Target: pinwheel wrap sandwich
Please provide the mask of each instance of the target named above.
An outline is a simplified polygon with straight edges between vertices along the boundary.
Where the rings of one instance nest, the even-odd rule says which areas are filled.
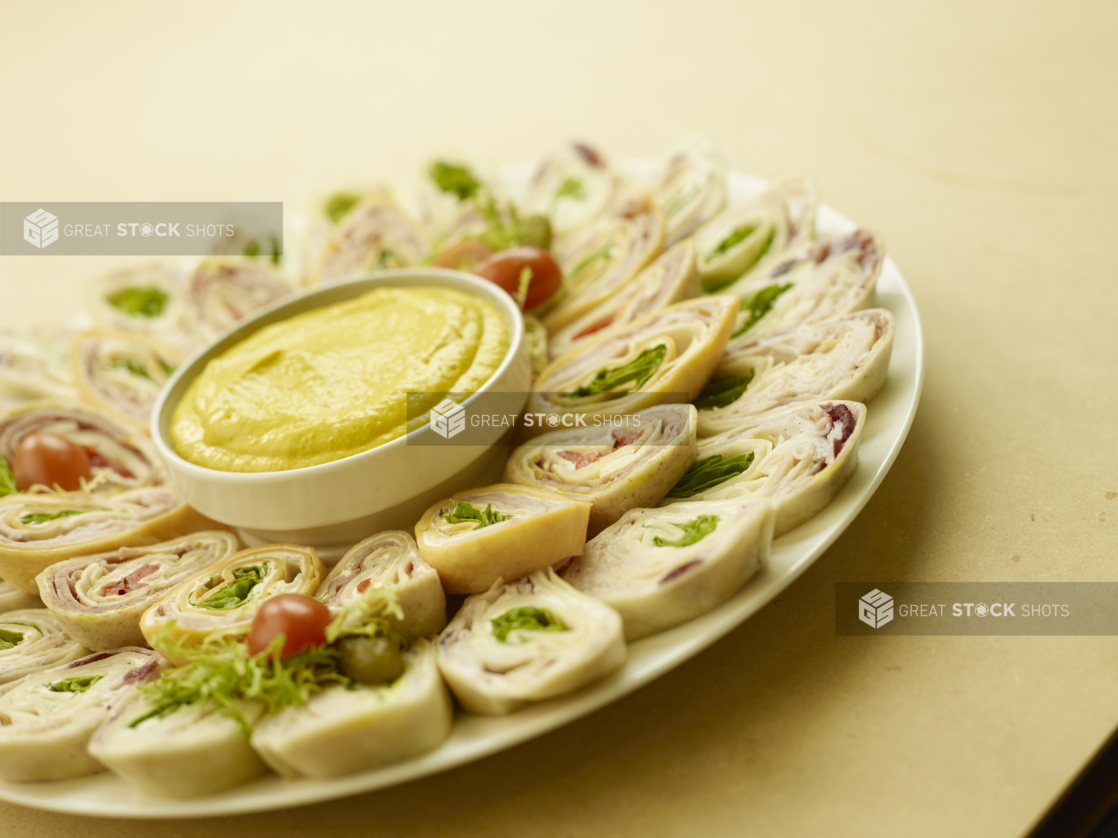
[[[270,767],[285,777],[331,778],[369,769],[424,753],[440,745],[450,733],[453,712],[450,699],[436,666],[434,646],[427,640],[420,640],[403,653],[404,673],[387,685],[331,685],[311,697],[305,707],[292,706],[260,721],[253,731],[251,744]]]
[[[556,238],[566,238],[577,234],[605,214],[613,205],[622,182],[621,176],[612,169],[599,151],[586,143],[575,142],[559,146],[540,162],[532,176],[524,202],[524,212],[548,215]]]
[[[0,395],[15,403],[44,398],[76,399],[77,391],[69,361],[68,348],[72,336],[68,329],[39,329],[26,332],[0,331]]]
[[[320,283],[328,284],[372,270],[405,267],[421,264],[427,255],[430,245],[419,224],[400,207],[387,191],[380,191],[367,196],[347,213],[338,225],[324,248],[316,274]]]
[[[107,496],[80,493],[26,494],[0,498],[0,575],[25,593],[38,593],[36,577],[46,568],[65,559],[116,550],[122,547],[148,545],[214,526],[211,522],[184,503],[174,491],[165,487],[149,487]]]
[[[148,265],[125,269],[89,282],[83,289],[83,302],[96,327],[107,330],[132,332],[149,336],[171,345],[186,356],[201,344],[202,338],[195,325],[186,287],[178,269],[155,263]]]
[[[351,548],[333,568],[318,590],[317,597],[336,613],[362,597],[368,589],[390,591],[395,595],[403,616],[390,615],[386,618],[393,629],[408,640],[437,634],[446,624],[446,599],[438,573],[423,559],[411,535],[402,531],[388,531],[369,537]]]
[[[102,765],[87,752],[87,744],[93,734],[119,704],[135,694],[135,686],[156,675],[162,664],[159,655],[148,649],[129,647],[119,650],[98,653],[30,675],[0,687],[0,755],[0,779],[7,781],[34,781],[59,780],[85,776],[104,770]]]
[[[88,654],[89,650],[64,631],[64,626],[48,611],[41,607],[10,611],[0,615],[0,684],[5,684],[19,679],[27,675],[73,661]]]
[[[697,397],[721,358],[739,306],[737,297],[712,296],[686,301],[649,314],[627,326],[587,342],[551,363],[534,384],[527,408],[528,414],[583,414],[588,418],[630,414],[658,404],[689,401]],[[526,424],[525,430],[532,435],[548,431],[547,423]]]
[[[88,751],[91,756],[138,790],[158,797],[189,798],[217,793],[247,782],[264,773],[266,768],[237,722],[229,715],[206,703],[184,705],[169,712],[162,712],[146,697],[136,692],[130,700],[117,707],[109,720],[98,729],[89,742]],[[250,725],[257,723],[265,711],[261,702],[239,702],[238,711]]]
[[[710,137],[702,135],[691,135],[686,137],[670,151],[657,176],[653,196],[665,208],[667,219],[666,240],[668,245],[681,241],[724,210],[726,203],[726,181],[724,167]]]
[[[671,489],[693,463],[696,455],[697,413],[691,405],[665,405],[650,408],[626,418],[623,423],[594,425],[550,432],[515,450],[507,463],[505,477],[507,482],[550,490],[591,504],[589,532],[596,533],[613,523],[625,512],[632,508],[653,506]]]
[[[694,403],[699,410],[699,436],[704,437],[758,426],[802,403],[824,400],[846,400],[866,403],[881,390],[886,378],[895,328],[893,315],[885,309],[871,309],[824,322],[768,333],[724,356],[721,364]]]
[[[518,578],[581,553],[586,538],[590,504],[581,500],[573,500],[552,491],[520,485],[500,484],[489,487],[468,490],[438,503],[427,510],[416,525],[416,540],[420,554],[438,573],[447,593],[475,593],[488,590],[497,580]]]
[[[529,703],[569,694],[621,667],[626,657],[621,618],[611,607],[574,589],[549,568],[511,582],[498,584],[486,592],[470,597],[440,636],[438,644],[438,666],[460,704],[470,712],[489,715],[505,715]]]
[[[162,599],[182,582],[225,560],[240,548],[236,537],[222,530],[197,533],[149,546],[133,546],[59,562],[45,569],[36,579],[42,600],[66,630],[91,650],[102,651],[128,645],[144,645],[146,640],[140,628],[140,620],[146,610]]]
[[[698,268],[704,287],[710,291],[766,270],[811,239],[815,223],[816,196],[810,184],[801,179],[791,179],[777,184],[746,202],[725,211],[705,225],[695,235]]]
[[[824,321],[868,307],[872,302],[884,255],[879,243],[870,232],[859,230],[851,234],[826,238],[812,243],[762,274],[753,274],[725,289],[721,293],[736,294],[742,299],[742,307],[727,351],[731,353],[766,332]]]
[[[603,601],[622,615],[626,639],[631,642],[696,618],[726,601],[767,561],[772,537],[773,515],[771,504],[763,499],[675,503],[658,509],[633,509],[587,544],[585,552],[563,571],[564,579],[577,590]]]
[[[699,296],[701,287],[695,266],[694,245],[689,239],[669,249],[638,274],[623,290],[566,326],[556,331],[548,343],[548,352],[551,358],[559,357],[588,341],[621,328],[649,313],[658,311],[672,304]]]
[[[628,197],[584,233],[572,240],[560,259],[565,279],[565,294],[542,318],[549,332],[554,332],[570,324],[621,293],[662,250],[664,243],[665,215],[663,209],[645,196],[636,194]]]
[[[173,663],[180,663],[171,649],[176,646],[196,646],[210,634],[219,632],[228,636],[247,635],[259,606],[266,598],[283,593],[300,593],[312,597],[321,583],[324,571],[321,560],[312,548],[280,544],[272,544],[245,550],[231,556],[186,580],[144,613],[140,625],[143,635],[152,646],[168,655]]]
[[[152,411],[162,389],[183,358],[175,348],[147,336],[122,332],[92,331],[84,333],[75,339],[71,351],[73,373],[82,399],[89,404],[147,434]]]
[[[866,415],[866,406],[852,401],[833,401],[804,404],[759,426],[706,438],[700,441],[698,458],[686,474],[669,492],[662,505],[684,500],[699,501],[757,497],[772,498],[775,516],[774,537],[780,536],[808,520],[828,505],[854,471]]]
[[[15,610],[41,607],[42,604],[38,596],[21,591],[10,583],[0,579],[0,615]]]
[[[13,465],[20,442],[31,433],[48,433],[62,437],[84,449],[88,457],[93,479],[89,490],[99,495],[112,494],[123,490],[162,485],[166,480],[166,470],[149,438],[135,427],[93,407],[67,403],[37,402],[18,408],[0,417],[0,455],[8,465]]]
[[[189,286],[189,296],[195,322],[204,338],[210,340],[228,330],[243,318],[290,295],[293,289],[277,268],[265,261],[246,257],[224,257],[204,260],[191,275]]]

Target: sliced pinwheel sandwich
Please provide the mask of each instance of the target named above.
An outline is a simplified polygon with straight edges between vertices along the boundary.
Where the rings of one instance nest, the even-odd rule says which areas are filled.
[[[102,651],[128,645],[143,645],[147,642],[140,628],[141,618],[146,610],[161,600],[181,583],[203,571],[222,562],[240,549],[237,538],[228,532],[207,531],[148,546],[127,546],[113,551],[61,561],[45,569],[36,580],[42,600],[66,630],[91,650]]]
[[[603,601],[622,615],[626,639],[631,642],[694,619],[728,600],[767,561],[772,537],[773,511],[768,500],[730,500],[676,503],[657,509],[633,509],[587,544],[585,552],[563,571],[564,579],[577,590]]]
[[[469,597],[438,639],[438,666],[458,701],[470,712],[491,715],[507,714],[527,704],[569,694],[621,667],[626,657],[621,618],[611,607],[572,588],[549,568]]]
[[[69,360],[68,349],[72,335],[69,329],[42,328],[28,332],[0,331],[0,400],[6,397],[14,403],[44,398],[75,399],[78,395]]]
[[[102,329],[143,334],[171,345],[184,354],[189,354],[203,341],[193,320],[185,284],[179,270],[166,265],[156,263],[122,270],[89,282],[83,290],[83,302],[95,325]]]
[[[388,531],[369,537],[351,548],[330,572],[319,588],[317,597],[336,613],[358,600],[370,589],[391,592],[396,598],[404,617],[388,616],[390,626],[406,639],[415,639],[436,634],[446,625],[446,598],[437,571],[423,559],[411,535],[402,531]]]
[[[529,414],[582,414],[589,417],[623,416],[659,404],[694,400],[704,386],[721,357],[738,310],[739,299],[728,296],[712,296],[686,301],[647,315],[629,325],[581,345],[552,362],[534,383],[527,410]],[[548,430],[541,422],[526,425],[525,431],[535,434]]]
[[[38,596],[21,591],[10,583],[0,579],[0,615],[11,611],[23,609],[42,607],[42,604]]]
[[[627,417],[625,423],[593,425],[549,432],[516,449],[507,463],[505,477],[507,482],[550,490],[591,504],[589,528],[592,535],[615,522],[622,514],[632,508],[653,506],[673,487],[694,461],[696,454],[697,413],[691,405],[665,405],[650,408]]]
[[[132,697],[137,686],[156,674],[162,664],[159,655],[148,649],[130,647],[95,654],[30,675],[0,687],[0,758],[0,779],[8,781],[36,781],[70,779],[100,772],[104,767],[87,752],[87,744],[94,733],[120,703]]]
[[[565,497],[553,491],[510,483],[465,491],[436,504],[426,511],[416,526],[416,540],[420,554],[438,573],[447,593],[476,593],[488,590],[497,580],[517,578],[550,566],[580,553],[585,543],[590,510],[590,503]]]
[[[698,501],[759,497],[773,499],[775,512],[774,537],[780,536],[810,519],[830,502],[855,469],[866,413],[866,406],[852,401],[833,401],[804,404],[761,425],[738,431],[732,431],[700,440],[698,458],[687,473],[667,495],[664,505],[683,499]]]
[[[418,223],[403,210],[387,190],[368,195],[346,213],[324,248],[316,273],[318,283],[329,284],[373,270],[405,267],[422,264],[430,248],[430,244]]]
[[[609,166],[603,155],[587,143],[573,142],[558,147],[540,162],[532,176],[524,203],[525,212],[549,216],[554,234],[558,237],[568,237],[583,230],[607,212],[613,205],[622,181],[621,176]]]
[[[147,433],[152,411],[161,391],[183,358],[175,348],[143,335],[123,332],[91,331],[76,337],[71,350],[73,372],[82,399],[96,408]]]
[[[0,615],[0,684],[9,683],[30,674],[76,660],[88,654],[89,650],[67,633],[62,625],[49,611],[41,607],[10,611]]]
[[[657,175],[653,196],[665,209],[667,218],[666,241],[670,245],[682,240],[723,211],[726,204],[726,180],[724,167],[711,138],[704,135],[687,136],[669,152]]]
[[[293,289],[277,268],[265,261],[246,257],[222,257],[204,260],[192,274],[189,283],[189,296],[195,322],[204,338],[210,340],[234,326],[239,320],[256,311],[289,296]]]
[[[768,333],[724,356],[721,364],[694,403],[699,410],[699,435],[704,437],[757,426],[801,403],[825,400],[869,401],[880,391],[886,379],[895,326],[893,315],[885,309],[870,309],[825,322]]]

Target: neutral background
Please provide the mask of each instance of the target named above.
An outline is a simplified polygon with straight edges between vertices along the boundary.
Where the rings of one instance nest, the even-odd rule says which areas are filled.
[[[84,821],[0,804],[2,832],[11,836],[336,835],[530,835],[1017,836],[1025,832],[1118,722],[1118,640],[1111,638],[837,638],[832,627],[836,580],[1118,580],[1118,446],[1115,441],[1118,286],[1118,118],[1118,6],[1110,2],[1006,3],[736,2],[471,2],[135,5],[0,2],[0,196],[5,200],[277,200],[294,209],[336,181],[411,177],[428,152],[448,148],[480,149],[496,161],[531,160],[565,137],[590,137],[615,156],[655,157],[686,131],[710,132],[735,168],[766,176],[804,173],[816,178],[827,201],[881,234],[912,285],[925,321],[929,365],[921,410],[893,471],[851,529],[786,594],[702,655],[627,699],[528,745],[436,777],[351,800],[268,815],[171,824]],[[0,257],[0,325],[62,319],[77,311],[80,283],[116,263],[78,258]]]

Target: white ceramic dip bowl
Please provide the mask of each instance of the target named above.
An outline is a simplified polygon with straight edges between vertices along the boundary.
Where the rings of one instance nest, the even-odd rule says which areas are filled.
[[[163,391],[153,414],[151,435],[179,491],[188,503],[213,520],[237,528],[246,543],[290,542],[316,547],[326,560],[336,560],[350,545],[380,530],[392,528],[411,530],[425,508],[459,490],[499,481],[508,452],[507,445],[496,445],[508,429],[494,427],[471,430],[469,445],[439,444],[430,423],[370,450],[332,462],[286,471],[247,473],[219,471],[189,462],[176,454],[169,435],[174,409],[207,362],[262,328],[308,311],[351,299],[379,287],[430,286],[450,288],[482,298],[493,305],[505,321],[510,337],[509,351],[489,381],[462,403],[467,411],[482,393],[508,393],[501,401],[503,411],[522,411],[531,383],[531,370],[522,318],[511,296],[496,286],[466,273],[430,268],[384,271],[306,292],[283,301],[244,320],[180,367]]]

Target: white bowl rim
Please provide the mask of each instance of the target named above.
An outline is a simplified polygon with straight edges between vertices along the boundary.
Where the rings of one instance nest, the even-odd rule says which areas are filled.
[[[287,297],[255,312],[212,340],[179,367],[165,385],[153,410],[150,431],[155,446],[170,467],[197,479],[249,485],[313,477],[350,468],[385,452],[408,444],[409,437],[429,431],[429,425],[423,425],[379,446],[336,460],[300,468],[260,472],[239,472],[218,470],[196,464],[180,456],[162,430],[164,416],[177,407],[178,397],[172,405],[171,398],[183,378],[196,378],[216,346],[237,333],[241,336],[229,348],[264,327],[256,325],[288,307],[299,308],[292,316],[333,304],[324,302],[321,306],[306,306],[307,299],[337,293],[339,288],[368,285],[368,291],[380,287],[393,287],[392,280],[403,280],[402,285],[421,285],[424,279],[449,279],[463,284],[476,295],[487,299],[503,310],[506,321],[511,325],[509,347],[501,363],[484,384],[461,403],[467,407],[500,380],[513,363],[525,338],[525,327],[522,313],[510,295],[491,282],[465,272],[435,267],[410,267],[369,272],[335,283],[314,287]]]

